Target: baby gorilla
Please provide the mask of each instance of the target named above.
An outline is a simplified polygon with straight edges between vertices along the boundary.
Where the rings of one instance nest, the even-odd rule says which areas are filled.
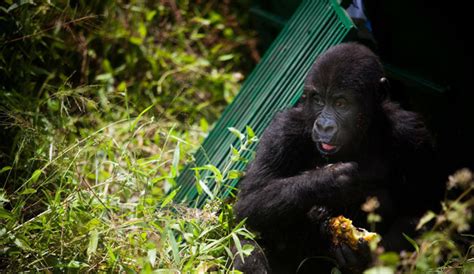
[[[382,235],[382,244],[386,250],[399,250],[409,245],[401,233],[412,234],[417,220],[426,210],[437,205],[442,191],[441,184],[435,185],[433,143],[429,133],[416,113],[403,110],[388,99],[388,86],[380,60],[370,49],[356,43],[345,43],[333,47],[319,57],[307,75],[302,102],[293,108],[278,113],[264,133],[259,144],[256,155],[240,185],[240,190],[235,208],[238,219],[247,219],[247,225],[259,234],[258,246],[250,257],[243,262],[237,259],[234,267],[248,273],[296,273],[322,271],[328,265],[321,257],[331,257],[344,272],[360,272],[370,264],[371,254],[365,243],[354,249],[344,244],[336,245],[329,240],[328,232],[324,222],[328,217],[342,215],[352,220],[356,226],[367,228],[366,213],[362,212],[361,207],[368,197],[377,197],[380,203],[376,213],[382,216],[382,223],[377,224],[377,232]]]

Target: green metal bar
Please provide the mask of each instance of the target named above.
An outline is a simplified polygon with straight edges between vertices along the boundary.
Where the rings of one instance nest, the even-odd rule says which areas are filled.
[[[305,71],[296,77],[295,81],[286,83],[286,85],[282,86],[283,90],[287,89],[287,85],[294,85],[299,86],[296,90],[296,94],[292,94],[288,93],[287,94],[283,93],[283,98],[279,98],[279,100],[274,100],[277,102],[281,102],[280,105],[276,106],[277,109],[293,105],[301,94],[303,85],[303,81],[307,72]],[[308,50],[302,52],[306,52],[313,53],[308,56],[300,56],[302,60],[312,60],[305,66],[311,66],[312,62],[321,51],[327,49],[331,44],[331,40],[339,41],[343,37],[340,37],[348,32],[342,28],[338,27],[328,30],[329,33],[335,33],[335,35],[330,36],[326,44],[325,44],[317,50]],[[227,188],[221,190],[221,196],[225,197],[230,194],[231,190]],[[238,163],[234,168],[240,170],[241,170],[245,167],[242,163]],[[237,180],[235,180],[229,184],[234,187],[237,183]],[[261,118],[258,118],[257,121],[262,120]],[[243,155],[248,157],[248,153]],[[317,45],[319,44],[317,39],[316,44]],[[335,19],[329,19],[332,21]],[[260,113],[265,113],[264,111]],[[324,35],[321,37],[325,37]],[[262,124],[266,124],[265,122]]]
[[[389,64],[384,64],[385,71],[390,78],[396,79],[409,84],[415,86],[434,91],[440,94],[447,92],[449,89],[449,87],[440,85],[428,80],[423,78],[419,76],[396,67]]]
[[[356,27],[355,26],[352,20],[345,10],[340,5],[338,0],[330,0],[331,5],[334,10],[336,13],[339,19],[344,25],[345,28],[350,29],[354,27]]]
[[[224,188],[224,194],[221,196],[225,196],[228,195],[229,192],[228,187],[226,191]],[[301,87],[302,85],[303,80],[302,82],[302,80],[304,77],[306,73],[303,73],[301,80],[301,81],[298,82],[301,83]],[[238,182],[234,181],[236,182],[231,183],[231,185],[234,185]],[[330,40],[331,39],[326,39],[326,42]],[[283,100],[284,104],[286,104],[285,100]],[[311,65],[312,61],[308,64]],[[332,30],[328,31],[331,32],[332,32]],[[277,101],[279,102],[282,100]],[[337,37],[336,40],[338,39]],[[315,59],[310,59],[313,60]],[[238,166],[237,168],[239,168]]]
[[[257,67],[254,71],[265,69],[263,71],[268,73],[260,73],[260,77],[255,80],[262,90],[266,90],[268,82],[265,81],[273,78],[265,74],[270,74],[276,70],[284,74],[284,70],[280,67],[285,64],[285,56],[288,55],[288,51],[283,50],[286,48],[280,46],[277,50],[284,53],[277,56],[279,58],[272,58],[268,61],[264,58],[260,64],[262,66],[267,65],[267,68]],[[226,130],[226,128],[229,124],[229,122],[233,117],[237,117],[236,122],[230,121],[230,125],[237,126],[238,119],[248,110],[238,106],[247,105],[251,105],[250,102],[243,102],[241,97],[236,97],[234,101],[226,110],[222,116],[224,119],[220,119],[214,130]],[[202,147],[206,147],[206,142],[213,143],[219,143],[219,146],[213,146],[218,149],[214,151],[212,145],[208,152],[210,154],[217,154],[215,158],[219,158],[223,154],[228,154],[228,147],[231,145],[226,143],[221,144],[225,139],[229,139],[229,133],[225,134],[221,134],[214,138],[212,134],[208,137]],[[291,25],[287,28],[294,28],[298,31],[305,33],[301,29],[301,20],[304,20],[305,14],[297,20],[293,21]],[[258,103],[259,104],[266,99],[259,93],[253,93],[249,92],[245,93],[241,92],[239,94],[247,94],[252,95],[252,102],[256,98]],[[281,41],[285,44],[292,41],[291,36],[287,36],[285,40]],[[306,13],[314,12],[314,9],[305,9]],[[244,84],[242,90],[249,86]],[[221,161],[225,160],[225,157],[220,159]],[[220,163],[215,166],[221,167]],[[186,190],[190,188],[189,184]],[[312,2],[313,5],[318,3]],[[238,109],[234,109],[236,105]],[[197,158],[197,162],[201,159]],[[247,99],[243,98],[244,101]]]
[[[239,109],[241,109],[243,113],[251,111],[251,113],[255,111],[263,105],[265,105],[266,95],[272,90],[268,88],[276,85],[273,83],[274,79],[279,79],[286,73],[287,69],[285,67],[289,65],[288,59],[295,58],[291,55],[297,54],[292,51],[285,50],[290,46],[290,44],[295,42],[294,35],[292,36],[286,36],[277,50],[280,53],[277,58],[270,59],[270,63],[267,72],[271,73],[276,70],[279,74],[272,77],[265,76],[258,84],[264,92],[257,93],[253,93],[253,97],[257,99],[253,104],[250,101],[248,105],[253,105],[253,109],[242,108],[240,103]],[[289,32],[293,34],[297,32],[304,35],[305,34],[305,30],[301,28],[301,24],[299,21],[304,20],[305,15],[300,17],[298,21],[293,21],[291,25],[288,26]],[[232,124],[233,126],[239,128],[241,125],[242,129],[248,122],[241,119]],[[222,167],[226,157],[218,157],[220,160],[219,164],[213,163],[218,167]],[[314,9],[308,8],[310,9],[304,9],[305,13],[314,13]],[[221,144],[219,148],[227,148],[231,145],[230,144]],[[228,149],[224,151],[220,149],[219,153],[228,154]],[[313,5],[318,4],[315,2],[309,4]],[[240,117],[241,116],[238,112],[236,116]],[[226,137],[223,133],[221,136]]]
[[[244,132],[246,125],[250,125],[258,136],[262,134],[275,113],[280,110],[292,106],[301,95],[304,77],[317,56],[330,46],[341,42],[347,34],[354,26],[334,0],[321,0],[315,1],[307,0],[302,2],[296,12],[285,26],[260,62],[243,85],[240,92],[226,109],[212,131],[195,154],[195,165],[199,166],[211,163],[222,170],[229,160],[230,144],[236,146],[238,141],[226,128],[232,126]],[[175,200],[179,202],[186,202],[190,205],[198,207],[202,206],[206,200],[205,195],[198,196],[194,183],[194,173],[191,169],[193,165],[189,165],[183,171],[178,179],[178,184],[182,186]],[[223,185],[219,191],[219,197],[225,197],[232,193],[229,186],[233,187],[237,185],[239,181],[233,180],[227,187]],[[242,163],[232,163],[231,169],[243,170],[246,165]],[[209,182],[209,188],[215,188],[215,182]],[[201,172],[202,177],[208,176],[210,172]],[[242,156],[251,157],[250,152],[245,152]]]
[[[251,125],[256,133],[257,134],[262,135],[261,134],[272,117],[275,111],[281,108],[281,106],[275,106],[275,103],[284,105],[288,105],[288,101],[280,99],[281,95],[286,96],[291,96],[290,92],[285,93],[284,91],[294,82],[295,74],[303,75],[307,73],[301,70],[301,64],[297,62],[287,62],[287,65],[282,74],[287,77],[272,77],[271,87],[273,87],[263,94],[259,94],[263,101],[263,105],[255,105],[253,109],[249,110],[252,114],[254,112],[258,114],[250,118],[250,120],[244,122],[245,124],[238,125],[243,128],[247,124]],[[291,48],[291,52],[294,52],[291,57],[294,60],[305,60],[311,64],[313,60],[308,60],[307,56],[311,51],[309,47],[311,47],[311,42],[314,38],[310,35],[313,22],[308,20],[307,21],[308,28],[304,29],[303,32],[306,36],[304,41]],[[315,19],[319,21],[325,21],[330,19],[329,14],[326,10],[325,18],[315,15]],[[256,123],[254,122],[263,121],[262,126],[253,127]],[[266,114],[271,112],[271,115]]]

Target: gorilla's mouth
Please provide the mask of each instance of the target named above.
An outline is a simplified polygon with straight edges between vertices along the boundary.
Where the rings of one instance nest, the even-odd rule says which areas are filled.
[[[339,149],[340,147],[336,145],[326,143],[322,142],[318,142],[317,145],[319,151],[324,154],[328,154],[327,155],[336,153]]]

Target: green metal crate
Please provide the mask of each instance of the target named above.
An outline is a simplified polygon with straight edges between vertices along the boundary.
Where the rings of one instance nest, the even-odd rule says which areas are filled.
[[[302,94],[304,78],[317,56],[330,47],[343,41],[354,27],[353,23],[335,0],[307,0],[302,2],[296,11],[267,51],[261,61],[252,72],[231,104],[227,107],[215,126],[194,156],[195,162],[187,166],[176,180],[180,188],[175,198],[175,202],[186,203],[191,206],[202,207],[206,200],[205,195],[198,195],[193,167],[211,164],[222,170],[228,161],[231,154],[230,146],[238,146],[239,140],[227,129],[232,126],[245,133],[246,126],[250,126],[257,136],[261,135],[277,111],[293,106]],[[226,185],[218,192],[221,198],[227,197],[232,190]],[[232,165],[230,169],[245,170],[244,164],[237,162]],[[238,180],[234,180],[230,185],[234,187],[238,184]],[[208,188],[213,189],[216,182],[211,182]],[[206,177],[206,171],[202,171],[201,177]],[[244,153],[244,157],[250,157]]]

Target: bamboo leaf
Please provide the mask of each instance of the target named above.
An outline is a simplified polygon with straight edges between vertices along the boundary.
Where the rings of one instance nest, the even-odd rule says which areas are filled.
[[[163,201],[160,207],[162,208],[169,204],[173,200],[177,193],[178,189],[173,190],[170,194],[169,193]]]
[[[33,183],[37,182],[39,178],[42,173],[42,170],[38,169],[34,171],[32,175],[28,181],[31,183]]]
[[[405,240],[406,238],[408,242],[409,241],[411,245],[415,248],[416,252],[419,253],[419,247],[415,240],[414,240],[404,233],[402,233],[405,238]]]
[[[175,237],[171,229],[167,229],[167,233],[172,252],[173,259],[176,265],[180,265],[181,263],[180,257],[179,254],[179,250],[177,242]]]
[[[419,222],[416,227],[416,230],[418,230],[433,219],[436,218],[436,214],[434,212],[430,211],[428,211],[419,221]]]
[[[214,196],[211,191],[206,184],[206,183],[201,180],[198,180],[199,185],[201,188],[211,199],[212,201],[214,198]]]
[[[13,168],[10,166],[6,166],[1,169],[0,170],[0,174],[10,170]]]
[[[92,230],[91,230],[89,234],[90,234],[89,242],[87,251],[87,255],[90,257],[96,252],[98,244],[99,236],[98,230],[94,229]]]
[[[243,140],[245,138],[244,134],[243,134],[237,129],[233,127],[229,127],[228,130],[234,135],[241,140]]]

